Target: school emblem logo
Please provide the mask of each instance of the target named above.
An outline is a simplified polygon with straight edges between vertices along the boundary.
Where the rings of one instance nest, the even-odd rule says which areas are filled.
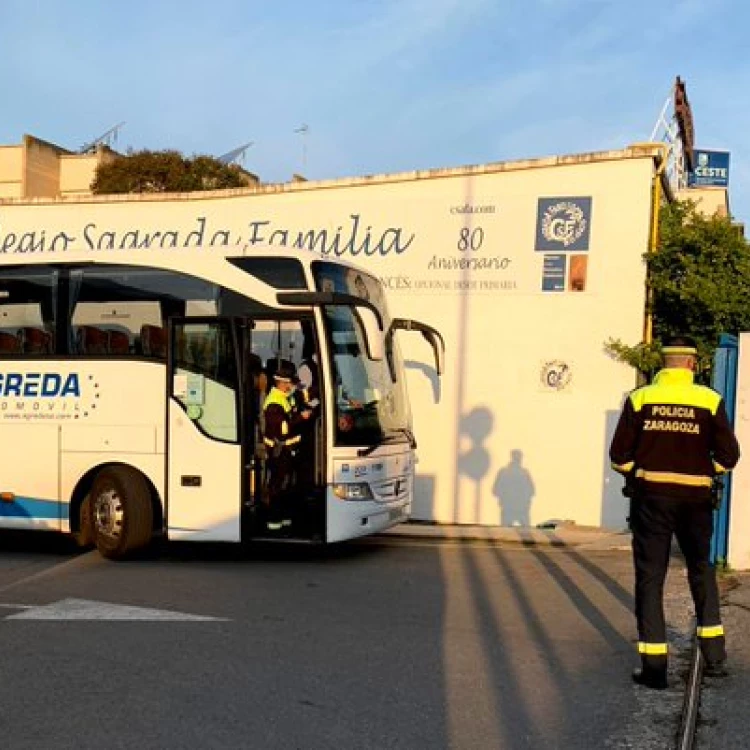
[[[570,366],[566,363],[560,360],[552,360],[544,363],[541,368],[540,377],[541,384],[544,390],[561,391],[565,390],[570,384],[572,380],[572,372]]]
[[[588,251],[591,220],[591,197],[561,197],[559,198],[542,198],[538,200],[537,227],[535,251]]]

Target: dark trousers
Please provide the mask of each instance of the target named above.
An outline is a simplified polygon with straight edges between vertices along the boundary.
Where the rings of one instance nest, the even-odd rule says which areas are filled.
[[[298,486],[303,493],[308,493],[313,489],[315,482],[315,437],[313,432],[304,432],[297,452],[297,464],[296,469]]]
[[[713,510],[709,500],[696,500],[645,495],[633,499],[631,510],[631,527],[633,534],[633,552],[636,580],[635,596],[639,643],[649,645],[666,643],[666,630],[663,599],[663,589],[669,563],[672,535],[676,536],[687,565],[689,585],[694,604],[698,628],[720,626],[720,606],[715,571],[710,562],[710,546],[713,529]],[[710,637],[698,637],[705,661],[716,662],[726,658],[724,635],[716,635],[714,630]],[[666,655],[650,655],[641,651],[644,667],[652,669],[666,669]]]
[[[269,456],[266,467],[267,473],[268,522],[279,522],[290,518],[291,508],[291,494],[295,480],[295,461],[292,451],[287,448],[283,448],[278,456]]]

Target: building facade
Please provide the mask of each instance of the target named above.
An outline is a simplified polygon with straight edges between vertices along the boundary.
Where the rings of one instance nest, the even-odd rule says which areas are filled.
[[[11,199],[28,200],[40,198],[62,198],[91,195],[91,187],[98,165],[114,158],[115,153],[105,146],[98,147],[94,152],[82,154],[71,152],[63,148],[29,135],[24,135],[21,144],[0,146],[0,199]]]
[[[621,527],[627,514],[619,477],[610,471],[607,448],[624,396],[635,384],[635,372],[607,355],[604,344],[612,337],[636,344],[644,333],[645,271],[643,256],[653,243],[656,205],[669,192],[662,175],[663,147],[647,143],[617,151],[338,180],[297,182],[237,190],[177,195],[93,196],[71,190],[86,179],[82,171],[74,181],[62,154],[59,197],[44,199],[27,192],[43,180],[54,183],[55,168],[36,166],[34,179],[27,172],[24,195],[10,195],[0,161],[0,185],[6,186],[0,205],[0,253],[58,253],[74,247],[115,256],[121,248],[180,248],[202,244],[209,252],[226,253],[237,247],[283,246],[357,261],[384,280],[394,316],[419,318],[441,330],[446,340],[447,372],[438,380],[427,343],[410,336],[402,340],[419,454],[414,518],[471,524],[528,526],[559,518],[587,525]]]

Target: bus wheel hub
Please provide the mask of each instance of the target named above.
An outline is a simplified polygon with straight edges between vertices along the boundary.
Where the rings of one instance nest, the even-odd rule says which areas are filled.
[[[113,537],[119,536],[122,532],[123,512],[123,508],[120,499],[114,489],[110,489],[101,493],[95,498],[94,505],[94,521],[97,533]]]

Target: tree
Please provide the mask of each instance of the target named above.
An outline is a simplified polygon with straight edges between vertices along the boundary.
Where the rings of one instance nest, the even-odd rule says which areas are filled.
[[[720,333],[736,334],[750,328],[750,248],[739,227],[727,217],[702,215],[693,201],[679,201],[663,206],[660,216],[660,234],[657,249],[645,255],[648,282],[652,291],[653,342],[630,346],[618,340],[609,340],[606,345],[608,351],[621,361],[627,362],[648,376],[660,366],[660,342],[674,334],[687,334],[695,338],[698,345],[702,371],[709,370]]]
[[[176,150],[153,151],[143,150],[119,156],[98,166],[92,188],[94,194],[150,193],[167,192],[186,192],[241,187],[250,183],[249,176],[237,167],[225,164],[210,156],[185,157]]]

